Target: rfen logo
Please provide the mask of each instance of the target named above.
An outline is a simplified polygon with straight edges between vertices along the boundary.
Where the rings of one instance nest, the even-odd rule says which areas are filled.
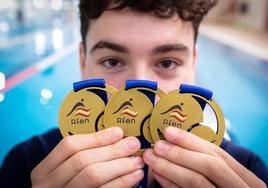
[[[0,90],[4,89],[5,87],[5,76],[1,71],[0,73]]]

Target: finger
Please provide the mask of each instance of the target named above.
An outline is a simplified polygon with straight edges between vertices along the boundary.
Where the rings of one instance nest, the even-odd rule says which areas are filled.
[[[121,140],[111,145],[105,146],[98,148],[90,149],[82,151],[78,153],[77,153],[68,159],[61,165],[49,174],[49,177],[50,181],[54,181],[56,186],[57,184],[59,188],[60,187],[64,185],[71,179],[75,176],[82,170],[88,166],[92,164],[107,161],[132,155],[139,150],[140,146],[140,144],[139,140],[135,137],[128,137],[126,138]]]
[[[169,127],[164,130],[164,135],[165,139],[171,143],[175,144],[193,151],[214,155],[215,148],[217,147],[216,145],[209,142],[191,133],[184,131],[184,130],[173,127]]]
[[[204,153],[214,156],[215,156],[223,160],[239,177],[251,187],[256,187],[256,182],[258,185],[264,183],[256,177],[257,176],[247,169],[221,148],[195,135],[177,128],[171,127],[169,127],[165,129],[164,133],[165,139],[174,144],[193,151]],[[258,181],[255,180],[258,179]]]
[[[220,187],[247,187],[247,184],[230,168],[228,166],[222,159],[206,154],[188,150],[176,145],[167,142],[162,140],[158,142],[154,145],[154,150],[157,155],[166,159],[174,163],[187,168],[195,171],[202,174],[213,182]]]
[[[123,176],[137,170],[137,169],[141,169],[144,165],[143,160],[139,157],[129,157],[127,158],[122,158],[104,162],[94,164],[87,167],[76,176],[71,181],[66,187],[82,187],[80,188],[87,187],[97,187],[107,183],[121,176]]]
[[[154,154],[152,150],[150,149],[144,153],[144,159],[145,163],[149,165],[153,170],[154,171],[177,185],[181,187],[215,187],[209,180],[202,175],[191,170],[175,164],[165,159]]]
[[[74,135],[65,137],[39,165],[31,172],[36,175],[35,178],[38,178],[49,173],[57,167],[64,161],[75,153],[87,149],[94,148],[107,145],[114,143],[119,140],[123,137],[123,131],[119,128],[116,127],[108,129],[102,131],[90,134]]]
[[[178,186],[169,180],[163,177],[156,172],[153,171],[153,175],[154,177],[159,183],[163,188],[179,188],[179,186]]]
[[[113,187],[120,188],[132,187],[138,183],[140,181],[141,181],[144,175],[144,174],[143,170],[139,169],[129,174],[122,176],[111,181],[99,187],[102,188],[109,188]]]

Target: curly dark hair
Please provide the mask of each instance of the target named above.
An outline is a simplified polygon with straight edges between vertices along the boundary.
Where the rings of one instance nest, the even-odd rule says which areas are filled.
[[[170,18],[175,14],[179,15],[182,20],[191,22],[194,30],[194,41],[196,42],[198,31],[199,25],[203,18],[208,12],[211,8],[215,6],[218,0],[80,0],[79,8],[80,10],[81,32],[82,39],[84,46],[86,39],[86,35],[90,25],[90,20],[100,17],[103,12],[107,10],[115,10],[119,11],[128,8],[140,12],[147,12],[151,13],[156,16],[162,18]]]

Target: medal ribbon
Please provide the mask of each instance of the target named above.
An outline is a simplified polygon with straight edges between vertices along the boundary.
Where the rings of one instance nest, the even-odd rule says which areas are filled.
[[[73,90],[76,92],[82,89],[90,87],[93,87],[106,88],[105,84],[105,80],[103,79],[93,79],[89,80],[85,80],[73,83]],[[103,100],[106,105],[108,101],[107,96],[107,92],[103,90],[93,89],[88,88],[90,89],[88,90],[98,95]]]
[[[211,100],[211,99],[213,95],[212,91],[206,89],[201,87],[185,84],[181,84],[180,89],[180,93],[191,93],[199,95],[207,99],[207,100]],[[206,102],[198,98],[195,98],[200,105],[203,110],[204,110],[205,106],[206,106]]]

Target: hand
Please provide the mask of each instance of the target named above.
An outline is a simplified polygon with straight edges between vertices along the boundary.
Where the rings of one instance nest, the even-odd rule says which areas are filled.
[[[249,187],[257,187],[262,188],[266,187],[263,181],[259,179],[251,172],[234,159],[227,153],[219,147],[192,134],[182,130],[173,127],[165,128],[164,135],[167,141],[161,140],[156,143],[153,150],[151,149],[144,153],[144,160],[152,169],[154,178],[164,187],[230,187],[234,188]]]
[[[141,157],[129,157],[140,149],[140,143],[137,138],[133,137],[123,138],[123,131],[119,128],[111,128],[96,133],[84,135],[75,135],[64,138],[42,162],[35,168],[33,170],[31,174],[31,179],[33,187],[130,187],[136,184],[143,178],[143,174],[142,167],[145,166]]]

